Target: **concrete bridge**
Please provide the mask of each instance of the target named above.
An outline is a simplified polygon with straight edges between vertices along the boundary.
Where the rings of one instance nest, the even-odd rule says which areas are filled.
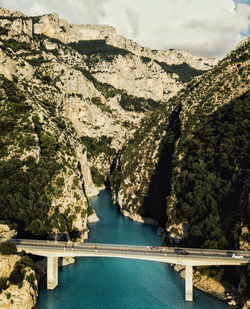
[[[58,241],[34,240],[14,239],[12,240],[16,245],[19,252],[23,250],[27,253],[47,257],[47,289],[54,289],[58,284],[58,257],[67,257],[71,256],[86,257],[110,257],[136,259],[153,261],[167,263],[179,264],[184,265],[186,269],[185,276],[185,301],[193,301],[193,286],[192,282],[193,270],[193,266],[237,265],[245,265],[250,263],[250,251],[235,251],[200,249],[194,249],[186,248],[185,251],[189,254],[178,254],[176,248],[124,245],[113,244],[85,243],[81,243]],[[233,252],[234,253],[244,257],[232,257]]]

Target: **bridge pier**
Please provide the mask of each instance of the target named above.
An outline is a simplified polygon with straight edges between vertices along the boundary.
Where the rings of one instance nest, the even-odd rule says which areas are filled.
[[[193,266],[191,265],[186,265],[185,278],[185,300],[188,301],[193,301],[193,285],[192,281],[193,271]]]
[[[47,289],[53,290],[58,284],[58,257],[49,257],[48,255],[47,260]]]

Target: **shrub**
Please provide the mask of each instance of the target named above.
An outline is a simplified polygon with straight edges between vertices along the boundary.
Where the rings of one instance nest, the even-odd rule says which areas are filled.
[[[15,254],[17,253],[17,249],[15,244],[10,241],[5,241],[7,242],[0,243],[0,252],[4,255],[8,255]]]
[[[22,265],[18,262],[15,265],[14,269],[11,273],[9,279],[10,284],[19,285],[23,280],[25,275],[25,271]]]
[[[64,186],[64,178],[60,177],[59,177],[56,182],[57,186],[62,187]]]
[[[96,184],[98,186],[100,186],[104,184],[105,183],[105,179],[103,175],[101,175],[97,169],[98,168],[92,167],[91,166],[91,171],[92,179],[95,185]]]
[[[36,292],[37,288],[37,287],[35,283],[36,278],[34,274],[35,273],[31,273],[28,277],[27,275],[27,280],[30,284],[34,291],[35,290]]]
[[[24,269],[26,266],[31,268],[34,269],[34,263],[32,259],[32,258],[27,255],[25,257],[24,255],[20,261],[20,265],[21,264]]]
[[[5,277],[0,277],[0,295],[2,291],[2,290],[6,290],[7,288],[7,278]]]

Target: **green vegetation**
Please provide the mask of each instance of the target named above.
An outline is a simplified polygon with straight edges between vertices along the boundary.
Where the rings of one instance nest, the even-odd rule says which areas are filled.
[[[203,117],[198,128],[193,133],[191,138],[182,140],[180,147],[180,151],[186,154],[180,165],[181,170],[179,175],[173,176],[174,189],[178,202],[175,208],[175,212],[171,214],[172,218],[171,222],[181,222],[185,221],[191,223],[190,234],[199,246],[210,248],[225,248],[234,246],[234,239],[239,232],[239,227],[237,223],[241,221],[243,216],[245,222],[250,222],[250,217],[248,212],[241,207],[240,199],[245,195],[249,166],[248,139],[249,125],[248,121],[249,117],[249,92],[222,107],[208,117]],[[175,160],[174,164],[178,164]]]
[[[129,211],[150,216],[157,219],[163,226],[181,223],[189,223],[189,238],[183,241],[183,245],[188,246],[212,248],[230,248],[238,249],[239,240],[250,241],[241,235],[241,226],[249,226],[250,215],[247,209],[247,195],[249,184],[249,156],[247,152],[249,108],[249,91],[231,102],[229,97],[236,96],[239,90],[247,86],[245,56],[248,47],[246,45],[232,53],[216,67],[198,80],[193,80],[176,96],[172,98],[164,105],[142,121],[138,130],[123,149],[120,157],[121,163],[112,174],[110,180],[113,192],[122,192],[124,199],[123,206]],[[134,189],[135,197],[131,198],[130,192]],[[231,71],[231,64],[236,71]],[[176,115],[180,112],[180,120]],[[182,111],[177,109],[183,107]]]
[[[5,277],[0,277],[0,295],[2,291],[7,289],[8,287],[7,280],[9,279]]]
[[[36,291],[38,288],[36,284],[35,285],[36,278],[34,274],[35,273],[31,273],[31,274],[27,276],[27,280],[30,284],[34,291]]]
[[[25,276],[25,267],[29,266],[27,267],[33,268],[34,266],[34,264],[32,260],[29,256],[23,256],[20,261],[16,262],[16,263],[13,270],[10,275],[9,280],[10,284],[19,285],[17,286],[21,287]]]
[[[140,97],[135,97],[124,92],[121,95],[120,103],[121,107],[125,110],[139,112],[143,112],[147,110],[153,110],[158,108],[161,106],[160,102],[155,101],[152,99],[147,99]]]
[[[196,267],[196,268],[202,275],[206,275],[214,279],[215,281],[220,282],[223,277],[224,273],[224,268],[220,266],[212,266],[208,267]]]
[[[45,59],[44,57],[40,55],[39,57],[34,58],[30,59],[26,59],[27,62],[34,67],[38,66],[38,67],[43,64],[46,63],[50,62],[50,61]],[[45,76],[41,75],[37,75],[38,79],[39,77],[40,76],[41,80],[43,77],[43,79],[45,83],[49,83],[51,80],[49,76]]]
[[[17,249],[15,244],[13,242],[7,241],[5,242],[1,242],[0,245],[0,253],[4,255],[8,255],[15,254],[17,253]]]
[[[193,68],[185,62],[182,63],[177,65],[173,64],[174,65],[170,65],[164,62],[162,62],[155,60],[150,59],[152,58],[146,57],[141,57],[142,62],[146,64],[150,62],[150,61],[154,61],[156,63],[161,66],[161,67],[166,73],[171,74],[176,74],[179,76],[179,80],[184,83],[186,83],[190,81],[195,77],[203,74],[207,70],[198,70],[194,68]]]
[[[58,179],[57,177],[56,184],[58,187],[63,187],[64,185],[64,178],[60,177]]]
[[[91,100],[91,102],[97,106],[104,112],[109,113],[111,114],[112,112],[112,110],[108,105],[104,104],[101,102],[101,98],[99,97],[92,97]]]
[[[0,47],[5,50],[9,48],[13,50],[13,52],[16,52],[20,50],[30,51],[31,49],[31,45],[25,42],[21,42],[11,38],[12,39],[6,40],[4,41],[4,45]]]
[[[110,146],[112,139],[113,138],[109,137],[103,135],[99,138],[93,138],[86,136],[82,136],[81,139],[82,142],[87,148],[88,153],[87,154],[88,158],[95,157],[96,157],[102,153],[103,153],[107,156],[112,158],[115,154],[115,149],[111,147]]]
[[[99,82],[90,72],[79,67],[75,67],[75,69],[79,70],[83,75],[93,83],[96,89],[102,93],[102,94],[106,99],[114,97],[115,95],[119,95],[121,96],[120,103],[121,107],[125,110],[130,111],[141,112],[149,110],[153,110],[157,109],[161,106],[161,102],[157,101],[155,101],[152,99],[147,99],[140,97],[136,97],[127,93],[125,90],[119,89],[116,88],[109,84]],[[94,99],[93,103],[100,107],[100,103],[99,100]]]
[[[52,185],[53,180],[63,167],[58,161],[57,156],[60,146],[57,140],[49,132],[45,132],[42,127],[37,116],[33,116],[34,129],[30,116],[31,107],[27,101],[23,93],[18,90],[15,83],[8,80],[2,76],[0,85],[4,94],[3,96],[4,100],[0,101],[1,116],[0,127],[1,127],[0,134],[0,179],[0,207],[1,219],[8,224],[18,223],[17,229],[20,236],[24,236],[28,237],[31,233],[34,236],[44,237],[51,229],[48,213],[51,203],[51,197],[54,193],[54,189]],[[33,156],[27,156],[25,160],[20,160],[19,155],[23,153],[25,149],[30,150],[37,144],[34,138],[34,134],[37,134],[41,151],[39,163],[38,164]],[[8,154],[15,141],[15,156],[10,157],[8,160],[4,159]]]
[[[8,30],[7,29],[0,26],[0,35],[8,35]]]
[[[91,167],[91,173],[92,179],[95,185],[99,187],[103,185],[104,185],[105,181],[105,177],[99,173],[98,169],[94,167]]]

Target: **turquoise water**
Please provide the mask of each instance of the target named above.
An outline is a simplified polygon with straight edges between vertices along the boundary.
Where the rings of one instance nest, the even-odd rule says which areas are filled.
[[[42,309],[152,309],[221,309],[230,308],[226,304],[203,293],[195,289],[194,292],[194,303],[188,303],[184,301],[184,282],[167,264],[155,262],[135,260],[110,258],[95,258],[78,258],[75,264],[59,269],[59,286],[53,291],[46,291],[46,277],[40,283],[38,304],[37,308]],[[109,192],[103,190],[98,197],[92,199],[92,203],[101,221],[90,225],[89,242],[116,243],[144,245],[160,245],[161,241],[160,237],[156,235],[156,228],[152,226],[134,222],[120,214],[117,208],[113,206]]]

